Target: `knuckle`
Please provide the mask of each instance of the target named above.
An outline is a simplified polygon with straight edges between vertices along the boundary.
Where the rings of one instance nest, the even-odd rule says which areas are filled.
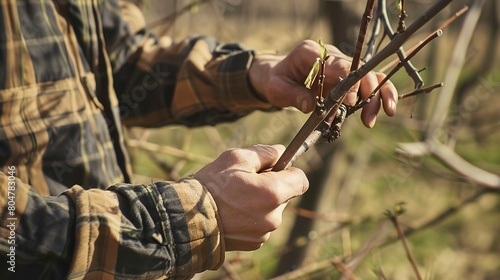
[[[268,200],[268,204],[269,202],[270,207],[274,208],[280,205],[281,203],[279,195],[275,192],[273,192],[269,195]]]
[[[263,228],[264,230],[265,228],[266,232],[271,232],[276,230],[281,224],[282,220],[281,213],[278,214],[280,215],[275,214],[271,214],[272,218],[267,220],[266,221]]]
[[[307,40],[304,40],[299,43],[299,47],[305,48],[308,49],[316,49],[318,45],[316,42],[310,39],[305,39]]]
[[[261,247],[263,243],[265,243],[270,237],[270,232],[266,232],[266,233],[262,235],[256,240],[255,245],[258,246],[257,249]]]
[[[260,249],[263,245],[264,242],[259,242],[261,243],[256,242],[254,243],[249,244],[247,249],[250,251],[252,251]]]
[[[232,148],[234,149],[229,149],[223,152],[221,155],[220,159],[228,163],[237,163],[241,162],[245,160],[245,158],[242,151],[244,150],[240,149]]]

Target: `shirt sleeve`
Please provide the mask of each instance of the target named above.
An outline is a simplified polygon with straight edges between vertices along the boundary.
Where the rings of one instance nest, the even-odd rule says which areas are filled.
[[[196,273],[209,269],[217,269],[223,262],[225,253],[222,233],[219,229],[217,209],[212,197],[199,182],[191,178],[185,178],[177,182],[160,182],[149,185],[116,184],[105,190],[92,189],[87,191],[77,185],[56,197],[42,197],[25,184],[0,172],[0,185],[10,188],[0,188],[0,239],[1,261],[9,265],[8,261],[14,260],[15,273],[5,269],[1,272],[10,280],[8,273],[14,273],[20,279],[60,279],[64,278],[117,279],[156,279],[164,275],[169,279],[188,279]]]
[[[221,44],[211,37],[201,36],[193,36],[176,42],[171,38],[165,36],[157,38],[147,32],[143,15],[139,8],[129,3],[122,3],[119,9],[110,9],[110,1],[104,1],[105,5],[100,8],[103,20],[104,35],[114,75],[114,83],[120,106],[121,116],[125,125],[156,126],[177,123],[189,126],[210,125],[225,121],[232,121],[256,110],[271,110],[275,109],[256,92],[249,81],[248,72],[255,55],[254,51],[246,49],[238,44]]]

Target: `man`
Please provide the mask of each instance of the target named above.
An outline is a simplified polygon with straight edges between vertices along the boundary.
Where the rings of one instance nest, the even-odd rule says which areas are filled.
[[[7,264],[0,279],[123,278],[155,279],[161,277],[184,279],[204,270],[217,268],[223,263],[225,250],[256,250],[280,224],[282,211],[290,199],[304,193],[309,184],[302,170],[292,168],[279,172],[268,172],[285,148],[281,146],[256,145],[249,148],[228,150],[194,175],[175,182],[158,182],[147,186],[131,184],[129,159],[125,147],[121,125],[154,127],[177,123],[189,126],[210,125],[239,118],[255,110],[275,110],[289,105],[309,113],[314,107],[314,96],[302,84],[315,58],[319,56],[319,46],[311,41],[301,42],[287,57],[265,56],[233,44],[221,44],[208,37],[193,37],[175,43],[167,37],[156,39],[145,30],[143,17],[135,6],[116,1],[67,0],[53,1],[20,1],[6,0],[0,5],[0,165],[3,171],[0,175],[0,243],[2,263]],[[392,84],[388,83],[362,113],[362,120],[368,128],[374,125],[381,101],[387,115],[394,115],[397,94]],[[345,77],[349,72],[350,59],[332,46],[328,46],[327,77]],[[346,103],[355,103],[358,91],[365,98],[382,78],[383,74],[371,73],[347,95]],[[330,89],[339,81],[327,79],[326,89]]]

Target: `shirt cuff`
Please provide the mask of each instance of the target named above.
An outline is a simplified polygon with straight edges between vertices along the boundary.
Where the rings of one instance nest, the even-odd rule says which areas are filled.
[[[215,201],[209,192],[196,180],[192,178],[184,178],[171,185],[176,195],[168,194],[172,190],[164,191],[160,191],[164,200],[167,214],[171,224],[176,253],[176,266],[175,279],[190,279],[194,274],[193,272],[201,272],[205,270],[214,270],[219,268],[223,264],[225,257],[225,251],[222,227]]]
[[[96,189],[86,190],[76,185],[64,193],[73,201],[75,207],[74,226],[74,254],[68,278],[78,277],[100,278],[136,278],[155,279],[164,275],[169,279],[189,279],[195,274],[209,269],[214,270],[221,266],[225,257],[224,239],[215,202],[207,190],[195,179],[183,179],[176,182],[159,182],[149,185],[117,184],[109,187],[107,191]]]
[[[278,109],[266,100],[255,90],[248,77],[248,72],[255,56],[255,52],[250,50],[243,50],[241,51],[236,51],[219,64],[217,74],[217,78],[222,96],[226,97],[223,101],[226,107],[233,111],[248,111],[259,110],[270,111]]]

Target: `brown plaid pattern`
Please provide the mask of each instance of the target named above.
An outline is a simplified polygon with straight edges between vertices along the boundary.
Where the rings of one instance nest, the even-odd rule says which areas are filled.
[[[223,236],[219,229],[216,205],[208,192],[195,179],[185,179],[178,182],[159,182],[148,186],[130,184],[130,167],[121,125],[156,127],[175,123],[190,126],[209,125],[239,118],[256,109],[270,110],[271,106],[258,98],[249,84],[247,73],[255,53],[233,44],[221,44],[210,38],[201,36],[175,42],[170,38],[156,38],[144,30],[144,20],[137,7],[114,0],[0,0],[0,169],[0,261],[5,264],[10,230],[7,226],[9,192],[7,188],[9,167],[16,167],[15,209],[16,225],[16,274],[3,269],[0,273],[0,279],[40,279],[85,278],[95,279],[130,278],[153,279],[164,276],[181,279],[191,277],[194,273],[219,267],[224,260]]]

